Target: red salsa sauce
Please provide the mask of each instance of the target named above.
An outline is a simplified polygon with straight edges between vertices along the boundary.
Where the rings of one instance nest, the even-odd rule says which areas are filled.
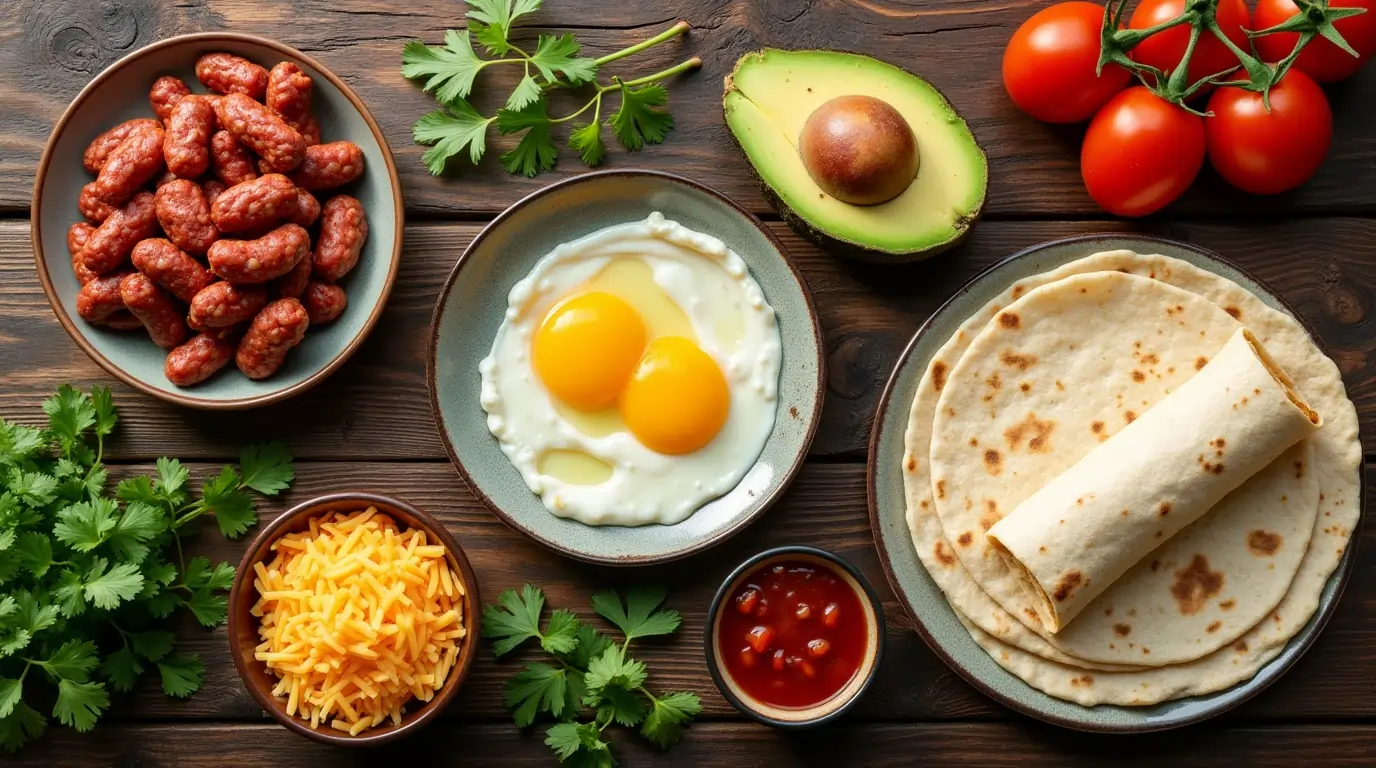
[[[866,615],[857,592],[830,568],[810,560],[787,560],[762,567],[745,578],[719,609],[718,638],[722,666],[733,681],[749,696],[776,707],[803,708],[825,701],[846,686],[858,671],[865,656],[868,636]]]

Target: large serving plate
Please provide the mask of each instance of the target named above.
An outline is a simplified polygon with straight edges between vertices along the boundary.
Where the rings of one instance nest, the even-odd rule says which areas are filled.
[[[645,564],[683,558],[725,539],[759,516],[781,493],[805,459],[820,416],[824,366],[821,332],[809,292],[781,243],[758,219],[715,191],[679,176],[650,171],[605,171],[586,174],[551,185],[516,203],[482,231],[461,257],[439,295],[431,328],[427,376],[437,425],[452,460],[475,493],[506,523],[552,550],[577,559],[617,565]],[[655,210],[693,229],[716,236],[743,259],[776,313],[783,349],[777,414],[772,432],[751,469],[731,492],[708,503],[679,524],[634,527],[592,526],[552,515],[529,489],[490,431],[480,401],[479,362],[487,355],[507,309],[509,291],[547,254],[558,245],[614,225],[643,219]]]
[[[1242,704],[1274,682],[1309,648],[1331,616],[1355,562],[1360,522],[1340,563],[1323,589],[1317,612],[1278,655],[1248,680],[1214,694],[1171,701],[1148,707],[1084,706],[1055,698],[1033,688],[997,664],[970,636],[916,555],[906,520],[903,480],[900,467],[910,407],[930,359],[964,320],[1015,282],[1101,251],[1122,249],[1177,258],[1238,283],[1272,307],[1299,317],[1274,291],[1236,265],[1212,253],[1184,243],[1142,236],[1092,235],[1052,241],[1018,252],[977,275],[946,302],[917,332],[900,357],[880,401],[869,451],[868,494],[871,524],[882,561],[891,584],[924,640],[952,669],[981,691],[1008,707],[1041,720],[1078,730],[1121,733],[1162,730],[1199,722]]]

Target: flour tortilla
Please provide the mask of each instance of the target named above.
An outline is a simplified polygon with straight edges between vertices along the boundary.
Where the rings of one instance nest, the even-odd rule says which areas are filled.
[[[1287,542],[1270,528],[1275,519],[1296,520],[1307,541],[1319,500],[1313,475],[1283,464],[1275,477],[1255,476],[1292,446],[1318,429],[1322,423],[1250,333],[1240,328],[1204,367],[1107,440],[1089,439],[1090,451],[1045,483],[1025,472],[1020,483],[1037,489],[987,532],[988,539],[1023,589],[1023,603],[1031,602],[1047,631],[1058,633],[1134,566],[1243,485],[1272,479],[1280,484],[1277,502],[1255,506],[1248,517],[1252,530],[1241,532],[1235,547],[1217,537],[1213,520],[1200,527],[1233,556],[1222,560],[1220,548],[1203,546],[1187,554],[1191,562],[1173,580],[1155,579],[1158,592],[1132,596],[1114,588],[1112,602],[1152,618],[1132,623],[1107,611],[1095,620],[1112,623],[1119,641],[1132,635],[1139,643],[1154,642],[1152,635],[1175,636],[1197,630],[1216,635],[1223,625],[1209,620],[1208,602],[1227,587],[1230,579],[1275,595],[1249,615],[1253,624],[1282,597],[1304,548],[1290,547],[1296,554],[1292,567],[1276,568],[1274,556]],[[1147,278],[1111,272],[1097,274],[1114,281],[1167,287]],[[1006,309],[1007,313],[1059,285],[1042,288]],[[1149,624],[1146,632],[1132,632],[1133,624]],[[1291,514],[1291,493],[1301,513]],[[1078,396],[1070,407],[1094,400]],[[1182,627],[1177,613],[1192,619]],[[1261,587],[1258,576],[1272,583]],[[1224,614],[1237,614],[1235,605]]]
[[[1356,522],[1361,453],[1355,409],[1346,397],[1337,367],[1313,345],[1306,332],[1289,316],[1272,308],[1230,280],[1169,257],[1114,251],[1097,254],[1019,281],[967,319],[934,356],[922,379],[910,413],[903,464],[908,522],[919,558],[960,615],[1013,650],[1094,670],[1130,670],[1131,666],[1087,662],[1065,653],[1003,610],[976,584],[958,560],[935,512],[927,455],[940,386],[973,338],[1002,308],[1031,289],[1071,275],[1104,270],[1116,270],[1145,275],[1205,296],[1244,322],[1290,372],[1307,401],[1326,416],[1326,426],[1310,440],[1314,458],[1312,466],[1322,494],[1311,541],[1287,596],[1272,614],[1264,643],[1248,642],[1251,632],[1238,639],[1248,647],[1235,658],[1219,652],[1176,667],[1201,682],[1182,696],[1220,690],[1248,676],[1276,654],[1266,648],[1284,644],[1314,612],[1321,588],[1338,564]],[[1165,700],[1170,694],[1145,699],[1130,690],[1129,677],[1121,678],[1114,694],[1100,701],[1127,704]],[[1240,677],[1228,676],[1241,665]],[[1046,661],[1047,669],[1056,670],[1054,662]],[[1048,692],[1058,693],[1048,682]]]

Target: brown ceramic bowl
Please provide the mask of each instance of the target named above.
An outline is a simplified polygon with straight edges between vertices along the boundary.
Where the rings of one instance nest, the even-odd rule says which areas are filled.
[[[879,670],[885,642],[885,622],[879,598],[862,574],[839,556],[823,550],[804,546],[785,546],[764,551],[744,561],[724,581],[715,596],[708,615],[708,630],[704,639],[708,670],[723,696],[741,712],[766,725],[788,729],[810,728],[838,719],[863,696]],[[866,630],[866,647],[857,670],[847,683],[828,698],[806,707],[783,707],[762,701],[749,693],[732,678],[724,663],[720,628],[723,606],[753,574],[768,565],[799,561],[818,566],[834,574],[854,592],[865,614]]]
[[[437,716],[455,698],[476,656],[480,638],[479,617],[480,602],[477,579],[461,547],[443,524],[429,514],[400,500],[365,492],[342,492],[318,497],[293,507],[264,528],[255,538],[239,564],[229,598],[228,631],[233,662],[245,686],[256,701],[282,725],[306,737],[329,744],[348,747],[373,746],[391,742],[416,731]],[[272,691],[278,680],[253,654],[258,643],[258,620],[249,612],[257,600],[253,573],[255,563],[270,560],[270,545],[284,534],[305,530],[311,517],[332,512],[364,509],[373,506],[408,528],[420,528],[446,548],[452,570],[460,579],[464,589],[462,621],[466,634],[454,667],[444,685],[429,702],[409,704],[400,725],[383,724],[353,736],[326,726],[313,730],[305,720],[286,714],[285,701],[273,696]]]
[[[340,367],[365,339],[383,310],[398,270],[403,236],[403,201],[397,170],[382,131],[360,99],[344,81],[318,61],[284,44],[254,35],[214,32],[175,36],[134,51],[104,70],[79,93],[55,124],[37,169],[31,216],[32,239],[38,275],[58,321],[82,350],[107,372],[140,391],[188,407],[218,410],[245,409],[279,401],[308,390]],[[75,299],[81,286],[73,273],[66,243],[67,227],[82,219],[75,204],[82,186],[94,179],[81,165],[86,144],[103,131],[127,119],[153,116],[147,94],[154,79],[167,73],[181,78],[196,92],[206,91],[194,77],[194,63],[201,54],[218,51],[239,55],[269,68],[281,61],[293,61],[314,80],[312,105],[325,141],[351,140],[364,151],[366,170],[362,178],[337,190],[360,199],[368,215],[369,233],[357,267],[340,282],[349,296],[349,306],[334,323],[310,330],[276,374],[261,381],[252,381],[236,370],[223,370],[196,387],[182,388],[171,383],[162,371],[166,355],[141,332],[121,332],[89,324],[77,317]]]

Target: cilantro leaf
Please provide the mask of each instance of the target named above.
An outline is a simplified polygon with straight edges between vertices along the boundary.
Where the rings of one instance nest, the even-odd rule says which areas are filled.
[[[115,513],[119,510],[115,502],[106,498],[96,498],[91,501],[69,505],[56,512],[58,521],[53,527],[53,534],[62,543],[79,552],[89,552],[102,544],[116,525]]]
[[[667,104],[667,89],[661,84],[651,84],[635,88],[620,83],[622,102],[620,107],[610,120],[610,124],[619,141],[629,150],[636,151],[642,148],[644,144],[660,144],[674,124],[673,118],[668,112],[655,108]]]
[[[44,604],[39,595],[26,591],[20,591],[15,595],[16,609],[8,621],[9,626],[26,631],[33,636],[54,625],[57,621],[59,612],[56,606]]]
[[[647,676],[647,671],[644,664],[631,658],[625,657],[621,649],[616,647],[608,647],[601,656],[595,658],[590,662],[586,680],[587,688],[592,695],[599,695],[606,687],[615,686],[630,692],[643,684]]]
[[[0,418],[0,465],[21,463],[29,459],[45,446],[47,440],[42,431],[35,428],[12,423]]]
[[[504,108],[511,110],[520,110],[542,98],[543,94],[539,82],[530,75],[526,74],[508,98]]]
[[[646,716],[647,711],[644,698],[635,692],[616,686],[606,686],[598,695],[600,704],[599,709],[618,724],[629,727],[633,727],[640,724]]]
[[[225,622],[227,615],[227,600],[225,596],[218,594],[208,587],[195,590],[184,602],[202,626],[209,628],[217,627]]]
[[[213,513],[221,533],[228,538],[237,538],[258,521],[252,497],[240,489],[241,482],[238,473],[232,465],[225,465],[218,476],[202,484],[202,500],[206,508]]]
[[[470,19],[469,28],[473,30],[479,41],[491,53],[498,56],[505,55],[510,49],[508,35],[515,20],[540,8],[543,0],[469,0],[466,15]]]
[[[568,763],[576,768],[612,768],[617,764],[611,753],[609,744],[601,739],[601,730],[595,721],[581,724],[570,723],[553,726],[547,733],[546,744],[552,748],[562,763]]]
[[[18,679],[6,678],[0,678],[0,719],[9,717],[19,703],[22,696],[22,681]]]
[[[153,618],[163,619],[171,615],[181,605],[181,600],[175,593],[168,591],[160,591],[145,600],[142,604]]]
[[[125,560],[135,563],[141,563],[149,551],[147,543],[166,529],[166,519],[161,509],[142,502],[132,502],[127,505],[124,513],[118,520],[109,535],[107,541]]]
[[[180,506],[186,499],[186,486],[190,475],[189,470],[181,464],[179,460],[163,457],[156,460],[157,477],[154,487],[158,497],[174,506]]]
[[[24,744],[41,736],[46,726],[46,720],[40,713],[21,701],[10,715],[0,718],[0,747],[11,753],[18,751]]]
[[[64,679],[58,683],[58,695],[52,713],[65,725],[72,727],[79,732],[89,731],[110,703],[108,694],[102,684]]]
[[[108,655],[100,664],[99,673],[111,686],[115,692],[122,693],[132,690],[143,672],[143,667],[139,659],[132,650],[126,647]]]
[[[0,598],[0,619],[4,619],[17,613],[19,609],[18,603],[12,595],[5,595]]]
[[[127,503],[140,502],[151,504],[156,504],[162,501],[153,487],[152,480],[145,476],[138,476],[122,480],[117,484],[115,494],[118,499]]]
[[[402,76],[408,79],[427,78],[422,90],[435,92],[435,98],[443,104],[467,97],[472,90],[474,80],[483,67],[490,63],[479,58],[472,47],[468,30],[460,31],[446,30],[444,47],[430,46],[418,41],[407,42],[403,49],[402,60]]]
[[[80,439],[82,434],[96,423],[97,414],[89,396],[77,390],[68,384],[62,384],[56,394],[43,402],[42,406],[49,419],[49,428],[63,445],[65,450]]]
[[[485,137],[488,127],[496,118],[483,118],[466,100],[456,99],[444,108],[424,115],[412,127],[413,138],[416,143],[435,146],[425,152],[422,158],[432,175],[439,175],[444,172],[448,160],[468,148],[470,161],[474,164],[478,163],[486,149]]]
[[[247,446],[241,451],[239,460],[242,473],[241,487],[250,488],[268,496],[274,496],[288,488],[295,477],[291,454],[283,442],[274,441]]]
[[[575,723],[560,723],[551,727],[547,732],[545,744],[551,747],[562,763],[582,747],[582,737],[579,730],[586,726]]]
[[[36,578],[41,578],[47,573],[53,562],[53,555],[51,542],[47,536],[35,531],[26,531],[18,536],[12,555],[25,571]]]
[[[496,639],[493,646],[494,656],[501,657],[528,639],[542,637],[538,621],[545,601],[543,592],[527,582],[519,594],[513,589],[504,590],[497,603],[484,606],[482,626],[482,637]]]
[[[164,585],[169,585],[175,581],[177,574],[176,566],[165,562],[145,561],[144,565],[145,567],[144,573],[146,582]]]
[[[514,720],[519,727],[529,726],[540,712],[546,712],[557,718],[565,712],[567,676],[566,670],[553,667],[548,664],[536,662],[527,665],[507,681],[505,693],[505,704],[513,713]]]
[[[133,652],[139,656],[150,661],[157,661],[163,659],[171,650],[175,642],[175,636],[171,632],[160,630],[151,630],[143,632],[131,633],[128,639]]]
[[[8,478],[8,483],[9,490],[15,498],[36,509],[42,508],[54,500],[58,486],[58,480],[53,476],[39,472],[25,472],[17,468],[11,468]]]
[[[180,698],[188,697],[202,686],[204,678],[204,666],[199,657],[192,655],[178,655],[166,659],[157,663],[165,695]]]
[[[26,630],[18,629],[13,631],[8,635],[4,635],[0,636],[0,658],[12,655],[26,648],[32,639],[32,633]]]
[[[655,611],[668,595],[665,588],[639,585],[628,589],[625,607],[615,591],[609,590],[595,594],[591,600],[595,611],[620,629],[628,642],[634,638],[669,634],[675,631],[681,623],[679,612],[672,610]]]
[[[11,528],[12,529],[0,530],[0,552],[6,551],[15,544],[17,537],[15,530]]]
[[[580,623],[573,612],[565,609],[560,609],[553,612],[550,617],[545,631],[541,637],[541,646],[545,651],[555,654],[567,653],[573,651],[578,642],[577,632]]]
[[[118,416],[112,400],[110,389],[106,387],[97,386],[92,389],[91,400],[95,416],[94,426],[96,435],[103,436],[110,435],[118,421]]]
[[[211,566],[209,559],[203,556],[196,556],[187,562],[183,575],[183,583],[193,589],[205,586],[209,582]]]
[[[207,586],[212,589],[223,590],[228,590],[232,587],[235,574],[235,567],[227,562],[221,562],[215,566],[208,576],[207,582]]]
[[[702,711],[699,696],[689,692],[673,692],[658,698],[652,697],[652,707],[641,728],[641,734],[661,748],[667,748],[677,743],[682,738],[682,726]]]
[[[552,84],[558,82],[556,72],[563,74],[568,83],[576,85],[591,82],[596,79],[597,64],[594,59],[577,57],[580,47],[573,34],[567,33],[561,36],[539,35],[536,51],[530,56],[530,61],[540,72],[546,82]]]
[[[78,571],[69,568],[63,570],[60,574],[57,582],[50,595],[63,616],[71,618],[82,614],[86,608],[86,599],[84,593],[84,583]]]
[[[525,134],[516,147],[500,156],[503,166],[509,173],[520,174],[533,178],[541,172],[553,169],[557,158],[557,148],[551,136],[548,124],[531,127]]]
[[[577,635],[577,644],[571,652],[565,655],[565,660],[573,666],[583,670],[587,669],[592,659],[601,656],[607,648],[612,645],[611,639],[599,633],[590,623],[579,623]]]
[[[95,558],[92,567],[85,578],[84,595],[89,602],[99,608],[107,610],[112,609],[137,595],[143,584],[143,577],[135,563],[119,563],[106,570],[107,563],[104,558]]]
[[[46,673],[55,680],[71,680],[77,682],[88,681],[91,670],[99,664],[98,651],[94,643],[90,641],[69,641],[40,663]]]
[[[601,164],[605,156],[605,145],[601,136],[601,123],[595,121],[589,124],[575,125],[569,136],[569,148],[579,153],[581,161],[589,167],[596,167]]]

